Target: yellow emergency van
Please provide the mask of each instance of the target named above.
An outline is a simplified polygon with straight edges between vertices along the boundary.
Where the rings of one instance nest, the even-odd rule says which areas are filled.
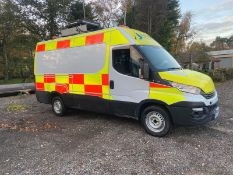
[[[67,108],[73,108],[129,117],[140,120],[146,131],[151,135],[160,137],[166,135],[174,125],[197,125],[204,124],[217,118],[219,113],[218,98],[214,84],[211,78],[204,74],[190,70],[183,69],[171,55],[158,43],[145,33],[125,27],[115,27],[106,29],[40,42],[37,44],[35,57],[35,69],[36,95],[39,102],[48,104],[52,104],[52,108],[55,114],[60,116],[64,115]]]

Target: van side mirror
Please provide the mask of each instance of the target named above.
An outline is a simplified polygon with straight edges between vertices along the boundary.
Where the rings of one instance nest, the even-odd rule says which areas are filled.
[[[146,62],[144,62],[143,67],[143,78],[147,80],[149,80],[149,72],[150,68],[149,70],[149,64]]]

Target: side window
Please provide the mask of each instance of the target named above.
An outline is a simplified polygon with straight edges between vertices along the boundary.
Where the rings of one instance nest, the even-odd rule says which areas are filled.
[[[141,66],[142,57],[138,53],[136,49],[132,48],[128,49],[121,49],[113,50],[113,65],[114,69],[121,73],[125,75],[131,76],[139,78],[140,76]]]
[[[113,65],[114,69],[118,71],[118,72],[126,75],[130,75],[130,49],[120,49],[118,50],[113,50]]]

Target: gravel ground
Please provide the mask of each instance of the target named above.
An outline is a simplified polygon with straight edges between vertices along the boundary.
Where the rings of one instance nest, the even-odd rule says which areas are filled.
[[[0,174],[16,174],[18,175],[31,174],[126,174],[136,175],[137,174],[175,174],[200,175],[213,174],[220,175],[226,174],[233,175],[233,80],[217,86],[220,100],[220,118],[216,121],[210,123],[204,126],[194,127],[180,127],[175,129],[166,138],[156,138],[146,134],[138,122],[134,120],[87,112],[79,111],[70,111],[66,117],[60,118],[53,115],[50,105],[39,104],[36,100],[34,95],[0,98]]]

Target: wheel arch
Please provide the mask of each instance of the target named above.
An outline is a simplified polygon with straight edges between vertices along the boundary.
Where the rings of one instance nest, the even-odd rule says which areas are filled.
[[[52,102],[52,100],[53,98],[59,96],[57,97],[62,97],[61,94],[55,91],[51,92],[50,95],[49,100],[51,104]]]
[[[144,109],[150,106],[158,106],[164,109],[169,115],[172,123],[174,123],[173,120],[171,113],[169,109],[169,105],[162,101],[150,99],[146,100],[145,100],[141,102],[140,103],[136,111],[136,116],[138,119],[139,120],[141,119],[141,115]]]

